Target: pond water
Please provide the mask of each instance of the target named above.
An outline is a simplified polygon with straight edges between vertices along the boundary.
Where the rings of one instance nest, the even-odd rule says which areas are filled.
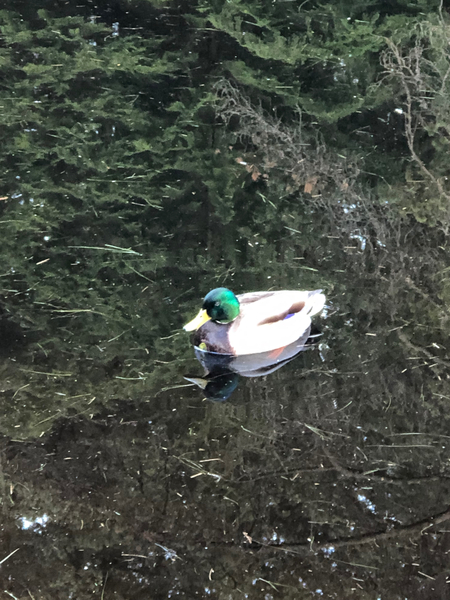
[[[144,33],[119,36],[115,18],[129,19],[129,31],[139,23],[163,37],[174,24],[148,5],[132,17],[113,4],[101,5],[97,19],[89,18],[89,2],[77,10],[69,2],[57,15],[2,13],[7,39],[2,47],[10,80],[1,90],[5,122],[1,217],[3,251],[0,306],[1,519],[0,560],[2,594],[16,599],[265,598],[408,599],[449,598],[450,441],[447,274],[449,259],[447,237],[439,230],[405,220],[394,223],[376,213],[377,230],[350,232],[325,206],[292,192],[266,191],[266,184],[232,158],[225,162],[226,147],[214,140],[206,118],[193,150],[180,139],[193,133],[157,110],[172,87],[160,63],[144,62],[155,41]],[[254,378],[229,373],[211,394],[194,383],[206,375],[182,326],[197,312],[204,294],[222,284],[237,292],[278,289],[323,289],[327,299],[323,313],[315,317],[311,344],[277,370]],[[104,32],[95,29],[103,18],[113,46],[108,56]],[[128,58],[128,71],[108,72],[110,59],[118,66]],[[101,68],[86,63],[104,60]],[[55,75],[61,63],[68,69]]]

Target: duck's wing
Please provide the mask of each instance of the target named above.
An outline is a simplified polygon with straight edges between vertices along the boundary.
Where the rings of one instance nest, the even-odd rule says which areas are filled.
[[[322,310],[325,302],[325,297],[321,292],[323,290],[305,291],[301,291],[281,290],[283,291],[265,292],[256,292],[239,295],[238,297],[241,307],[241,320],[250,322],[255,325],[264,325],[282,321],[291,315],[295,315],[302,311],[306,313],[310,316],[316,314]]]
[[[228,335],[230,344],[237,355],[268,351],[286,346],[297,340],[311,326],[311,316],[321,311],[325,302],[325,297],[320,290],[310,291],[287,291],[263,293],[258,299],[254,299],[255,294],[243,295],[243,302],[240,297],[241,307],[241,314],[231,325]]]
[[[275,291],[267,291],[263,292],[253,292],[236,295],[240,303],[245,305],[254,303],[263,300],[268,299],[279,293]]]

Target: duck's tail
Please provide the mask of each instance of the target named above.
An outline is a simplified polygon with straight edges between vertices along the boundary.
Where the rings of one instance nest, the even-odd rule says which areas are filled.
[[[319,313],[323,310],[325,303],[326,299],[324,294],[323,294],[321,289],[315,290],[310,292],[307,300],[306,301],[304,309],[309,317],[311,317]]]

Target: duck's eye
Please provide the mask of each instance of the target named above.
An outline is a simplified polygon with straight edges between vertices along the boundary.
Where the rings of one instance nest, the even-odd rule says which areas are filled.
[[[219,306],[220,302],[218,301],[216,301],[215,304],[215,306]]]

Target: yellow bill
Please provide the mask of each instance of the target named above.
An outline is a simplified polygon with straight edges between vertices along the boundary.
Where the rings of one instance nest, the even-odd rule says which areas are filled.
[[[186,331],[192,331],[196,330],[209,320],[211,319],[211,318],[204,309],[201,309],[197,316],[191,321],[182,328]]]

